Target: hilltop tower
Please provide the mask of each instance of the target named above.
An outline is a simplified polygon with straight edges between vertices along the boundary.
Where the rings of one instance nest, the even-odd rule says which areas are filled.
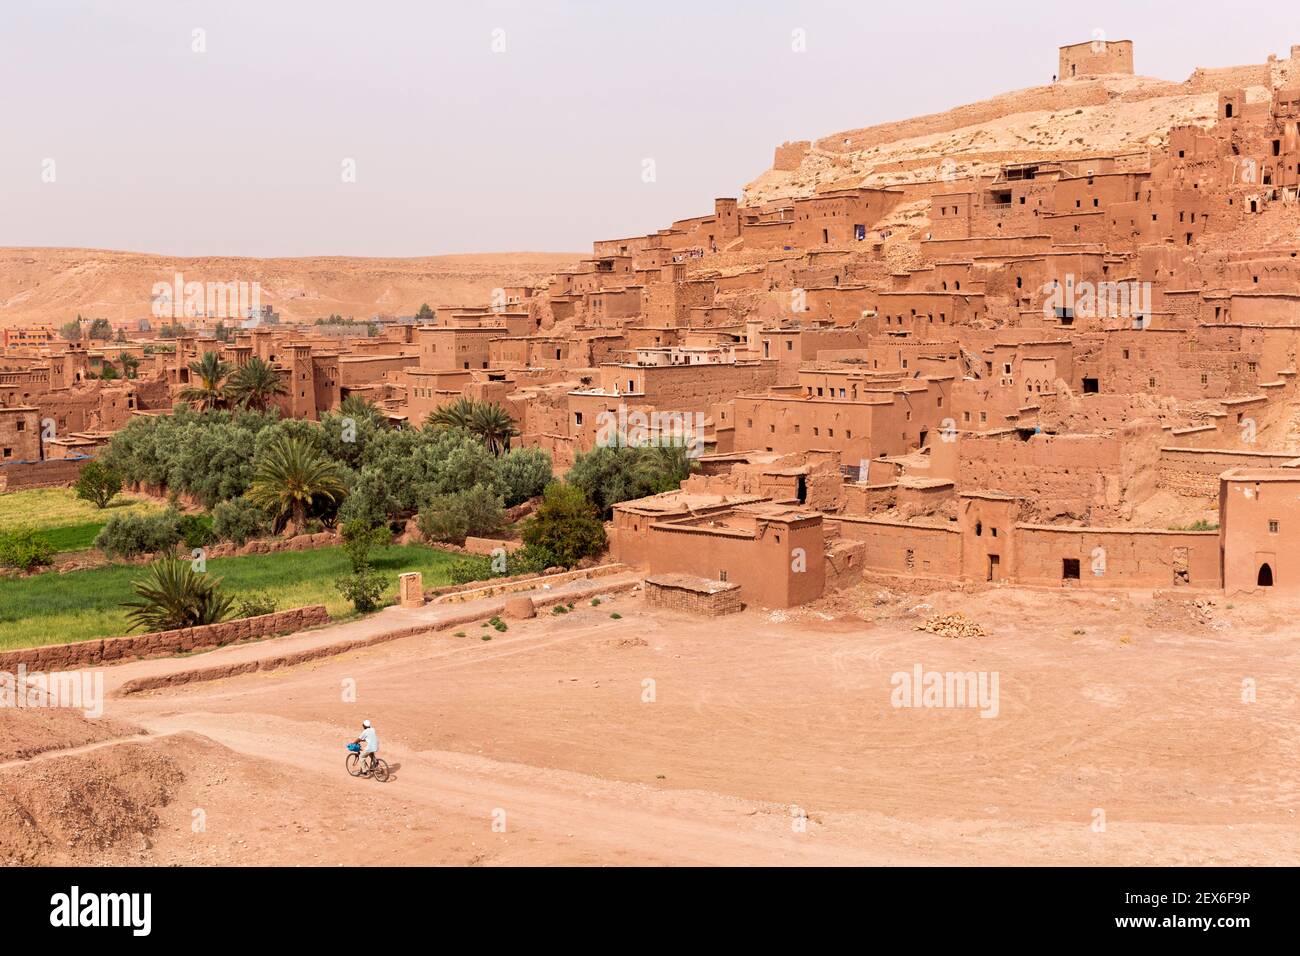
[[[1132,41],[1127,40],[1111,41],[1102,38],[1059,47],[1059,67],[1058,78],[1062,80],[1110,74],[1134,74]]]

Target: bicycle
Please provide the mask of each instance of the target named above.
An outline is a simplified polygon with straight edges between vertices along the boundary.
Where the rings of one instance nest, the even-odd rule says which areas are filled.
[[[363,768],[359,744],[351,743],[346,745],[349,752],[345,760],[345,768],[352,777],[369,776],[381,783],[386,782],[389,776],[389,768],[386,762],[377,756],[373,757],[369,768]]]

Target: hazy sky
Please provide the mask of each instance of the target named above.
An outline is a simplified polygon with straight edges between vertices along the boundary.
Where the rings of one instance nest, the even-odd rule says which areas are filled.
[[[81,246],[191,255],[428,255],[455,252],[588,249],[592,240],[639,234],[711,209],[714,196],[733,195],[770,164],[776,144],[938,110],[1052,79],[1059,44],[1088,40],[1099,27],[1111,39],[1133,39],[1137,72],[1182,81],[1196,67],[1260,62],[1300,39],[1286,33],[1285,5],[1244,2],[977,3],[961,0],[902,3],[739,0],[538,2],[350,0],[0,0],[0,245]],[[642,181],[645,159],[654,160],[656,182]],[[791,49],[794,30],[804,30],[806,51]],[[355,182],[342,181],[347,159],[355,160]],[[199,29],[205,52],[193,51]]]

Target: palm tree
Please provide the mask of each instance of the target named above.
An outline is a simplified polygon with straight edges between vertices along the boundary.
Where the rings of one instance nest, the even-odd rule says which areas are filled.
[[[316,498],[324,498],[336,503],[346,496],[347,490],[342,471],[338,464],[322,456],[304,439],[280,436],[267,446],[255,462],[253,480],[244,497],[272,513],[278,526],[287,518],[295,534],[301,531],[308,509]]]
[[[379,412],[375,404],[359,394],[351,394],[342,400],[337,409],[338,413],[344,417],[360,420],[367,419],[378,425],[387,423],[386,419]]]
[[[477,403],[468,398],[462,397],[451,403],[440,407],[426,417],[425,425],[437,428],[461,428],[469,431]]]
[[[493,454],[499,456],[510,449],[511,439],[521,435],[509,413],[497,403],[480,403],[471,412],[469,427],[470,431],[479,437]]]
[[[260,411],[265,411],[277,396],[288,394],[289,389],[277,371],[268,363],[258,357],[251,357],[247,363],[232,373],[225,390],[226,395],[231,402],[238,407]]]
[[[126,351],[121,351],[116,359],[122,367],[127,378],[132,379],[136,377],[138,368],[141,363],[138,357]]]
[[[181,400],[196,405],[200,411],[222,407],[225,401],[225,394],[222,383],[231,371],[232,367],[221,359],[218,353],[209,351],[204,353],[200,360],[190,363],[188,367],[192,375],[190,386],[180,391],[179,396]]]
[[[228,615],[234,598],[222,593],[220,579],[196,572],[189,561],[170,557],[155,562],[148,567],[145,578],[132,584],[140,600],[122,603],[129,610],[127,616],[131,623],[131,630],[161,631],[217,623]]]

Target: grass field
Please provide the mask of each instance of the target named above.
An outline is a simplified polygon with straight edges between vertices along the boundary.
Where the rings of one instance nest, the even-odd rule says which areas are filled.
[[[98,509],[91,503],[77,499],[71,488],[50,488],[22,491],[0,495],[0,532],[19,525],[29,525],[41,531],[54,545],[57,551],[74,551],[91,547],[95,537],[109,517],[119,514],[141,513],[161,510],[162,506],[151,500],[124,494],[117,497],[104,509]]]
[[[143,566],[118,564],[65,574],[45,573],[23,578],[0,578],[0,649],[76,641],[127,634],[128,625],[121,603],[135,598],[131,583],[143,575]],[[225,590],[237,598],[252,592],[265,592],[276,600],[280,609],[323,603],[333,618],[356,613],[335,587],[334,581],[349,571],[347,558],[339,547],[308,551],[211,559],[206,571],[222,579]],[[385,600],[396,600],[398,574],[409,571],[422,571],[426,588],[449,583],[448,566],[460,556],[421,545],[395,545],[373,551],[372,564],[388,581]]]

